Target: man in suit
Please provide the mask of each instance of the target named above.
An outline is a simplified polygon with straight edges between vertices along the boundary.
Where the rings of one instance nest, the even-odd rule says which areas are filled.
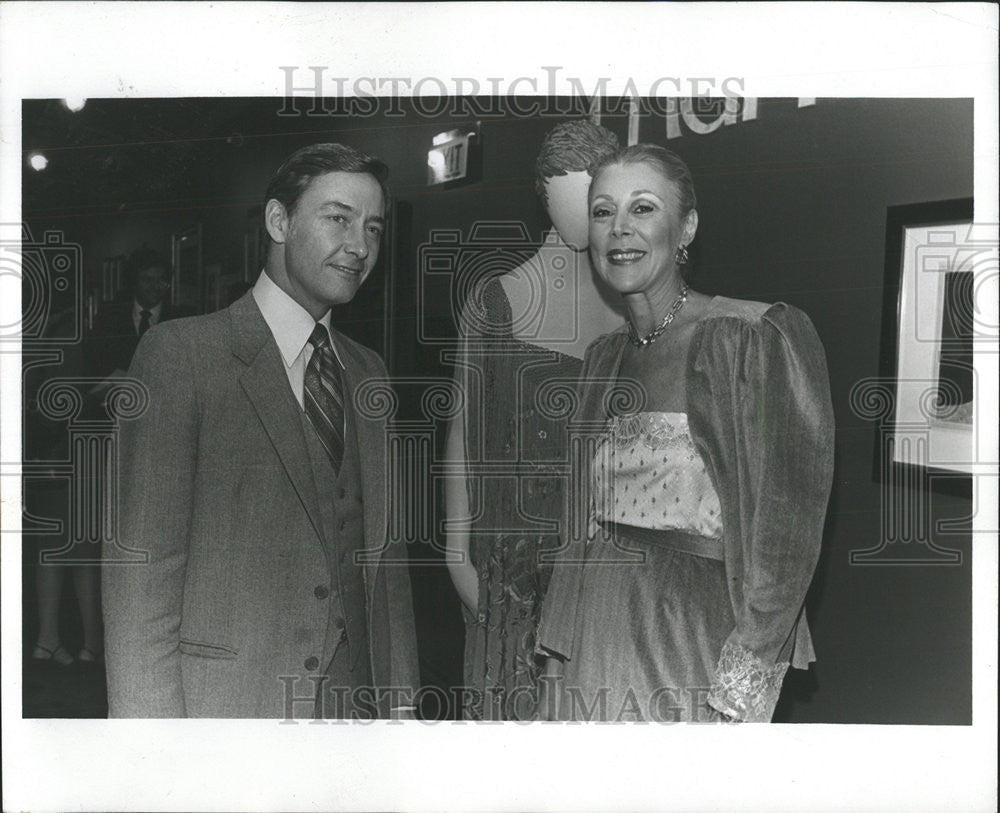
[[[109,303],[98,311],[88,346],[90,374],[104,378],[123,377],[130,364],[140,338],[152,326],[171,319],[191,314],[170,304],[168,296],[170,290],[169,267],[156,251],[143,247],[133,253],[127,262],[127,272],[131,281],[132,296],[129,301]]]
[[[406,554],[387,542],[385,419],[357,406],[353,395],[365,379],[387,379],[380,357],[342,335],[330,325],[330,306],[350,301],[375,264],[386,217],[385,164],[341,144],[317,144],[294,153],[274,175],[266,193],[265,223],[271,242],[265,268],[253,289],[224,311],[156,326],[143,337],[129,373],[148,388],[149,406],[139,419],[121,422],[121,545],[149,554],[145,564],[105,563],[103,576],[110,717],[281,717],[408,716],[417,682],[416,646]]]

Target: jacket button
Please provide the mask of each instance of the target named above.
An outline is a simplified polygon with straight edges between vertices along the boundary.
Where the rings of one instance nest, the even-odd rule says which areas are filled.
[[[339,497],[343,500],[346,496],[346,489],[342,486],[339,491]]]
[[[336,617],[334,624],[337,630],[342,630],[345,628],[345,620],[341,617]]]
[[[341,520],[339,524],[339,530],[342,531],[346,528],[346,520]]]
[[[321,600],[326,599],[329,595],[329,591],[327,587],[323,585],[320,585],[314,588],[314,594],[316,598]]]
[[[319,661],[317,657],[312,656],[306,659],[304,665],[306,669],[311,671],[317,669],[319,665]]]

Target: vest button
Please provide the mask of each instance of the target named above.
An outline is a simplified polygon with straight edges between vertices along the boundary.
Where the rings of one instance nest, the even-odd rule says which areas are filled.
[[[334,622],[335,628],[342,631],[345,627],[345,620],[341,617],[337,617]]]
[[[319,665],[319,659],[313,656],[306,659],[304,665],[306,669],[311,671],[317,669]]]
[[[314,588],[314,594],[316,598],[321,600],[326,599],[329,595],[329,591],[327,587],[323,585],[320,585]]]
[[[341,520],[339,524],[339,530],[342,531],[346,528],[346,520]]]
[[[346,489],[342,486],[339,491],[339,497],[343,500],[346,496]]]

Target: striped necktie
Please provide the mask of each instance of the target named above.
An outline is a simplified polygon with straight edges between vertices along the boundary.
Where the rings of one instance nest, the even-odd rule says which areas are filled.
[[[313,347],[313,352],[306,368],[304,380],[304,403],[306,415],[315,429],[333,465],[335,472],[339,472],[344,452],[344,429],[345,415],[343,401],[343,391],[339,367],[326,328],[318,322],[308,340]]]

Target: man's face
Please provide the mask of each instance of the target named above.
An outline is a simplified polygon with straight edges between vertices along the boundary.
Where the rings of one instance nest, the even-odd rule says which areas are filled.
[[[366,173],[334,171],[314,178],[303,193],[290,216],[280,207],[275,239],[283,245],[287,292],[317,320],[333,305],[349,302],[376,264],[384,226],[384,201],[380,185],[374,177]]]
[[[169,290],[170,286],[167,277],[167,268],[155,265],[139,271],[136,276],[135,298],[141,307],[148,309],[155,307],[163,302]]]

